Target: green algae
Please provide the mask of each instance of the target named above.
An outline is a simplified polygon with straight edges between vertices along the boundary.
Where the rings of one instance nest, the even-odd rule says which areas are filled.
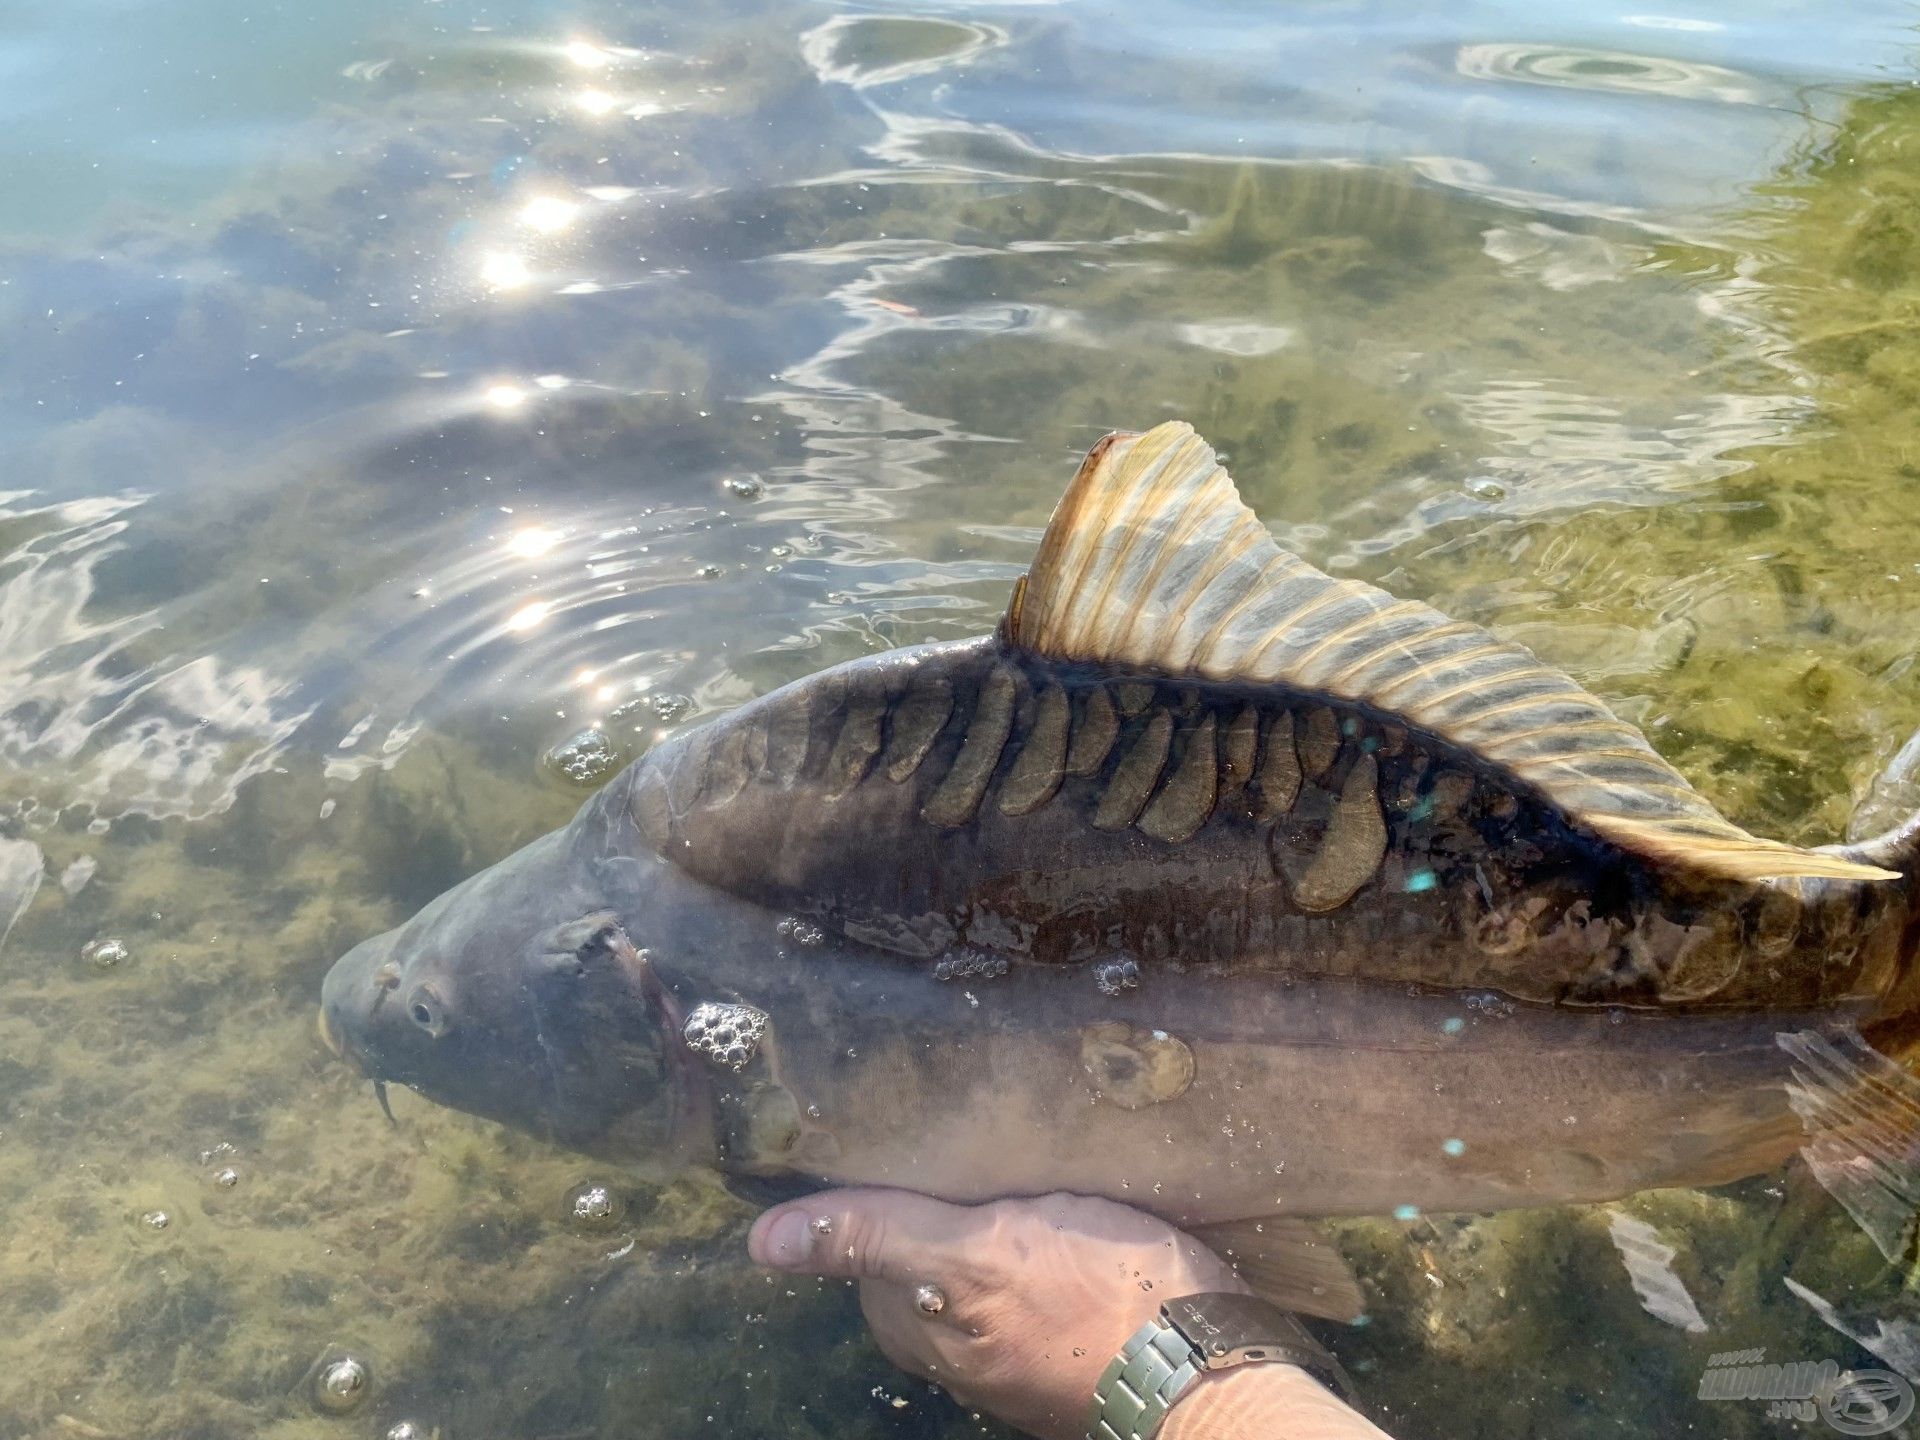
[[[1685,236],[1581,216],[1538,220],[1402,169],[1046,156],[963,131],[927,140],[921,159],[987,172],[872,190],[860,179],[762,192],[747,203],[716,192],[678,218],[695,239],[763,253],[904,234],[955,247],[952,262],[883,276],[856,294],[834,277],[790,275],[779,303],[970,328],[887,321],[834,374],[886,427],[926,416],[963,443],[914,476],[853,470],[894,502],[865,531],[914,574],[798,615],[737,612],[737,650],[704,672],[731,698],[883,644],[986,630],[1074,455],[1103,429],[1186,415],[1223,449],[1255,506],[1311,558],[1503,628],[1588,680],[1742,822],[1797,840],[1831,839],[1884,757],[1920,722],[1906,590],[1920,581],[1906,496],[1920,377],[1918,99],[1897,89],[1853,101],[1840,128],[1792,159],[1751,210]],[[105,835],[41,773],[0,769],[0,813],[46,852],[49,881],[0,957],[0,1434],[329,1437],[374,1434],[402,1416],[450,1436],[966,1434],[980,1427],[879,1360],[844,1290],[754,1275],[740,1257],[745,1206],[693,1183],[656,1190],[617,1176],[629,1218],[610,1235],[569,1230],[562,1200],[591,1164],[395,1093],[396,1128],[312,1033],[318,978],[339,952],[568,816],[577,799],[533,764],[556,721],[517,703],[508,724],[455,715],[343,784],[299,748],[244,783],[229,806],[189,820],[117,814]],[[1692,1399],[1709,1353],[1764,1344],[1782,1359],[1852,1353],[1780,1286],[1788,1272],[1824,1293],[1892,1303],[1902,1281],[1819,1195],[1771,1182],[1637,1197],[1625,1207],[1684,1245],[1680,1269],[1715,1331],[1684,1336],[1640,1313],[1606,1234],[1606,1209],[1337,1226],[1376,1298],[1374,1324],[1334,1338],[1385,1423],[1399,1434],[1774,1433],[1763,1410]],[[311,655],[350,648],[364,619],[340,600],[434,552],[398,496],[427,443],[346,470],[312,437],[238,464],[229,489],[150,525],[95,607],[133,613],[196,571],[226,575],[128,653],[133,666],[242,625]],[[663,302],[608,358],[633,393],[575,409],[563,438],[473,425],[446,444],[500,464],[460,471],[475,504],[512,499],[493,473],[552,464],[611,495],[631,449],[699,457],[702,434],[733,432],[727,468],[774,472],[780,541],[803,555],[833,488],[792,441],[758,431],[701,328],[755,323],[751,300],[702,293]],[[776,108],[856,149],[789,54],[729,36],[675,95],[721,119]],[[315,1415],[302,1389],[314,1360],[342,1344],[372,1360],[374,1397],[348,1420]],[[385,383],[408,368],[364,333],[285,357],[294,374]],[[349,189],[290,183],[278,224],[328,257]],[[487,169],[505,150],[445,123],[431,87],[395,82],[392,104],[459,143],[446,168]],[[929,59],[957,37],[870,29],[849,64]],[[458,191],[423,190],[409,219],[414,234],[464,218]],[[211,303],[180,320],[181,364],[228,331]],[[539,151],[553,171],[596,162],[605,142],[556,138]],[[661,180],[699,179],[703,159],[643,145]],[[313,543],[369,524],[403,537],[377,549]],[[82,947],[114,935],[132,954],[110,971],[83,962]],[[0,554],[39,533],[35,519],[0,522]],[[73,896],[54,880],[84,856],[99,868]],[[370,693],[406,680],[395,661],[362,675]],[[275,320],[309,313],[288,287]]]

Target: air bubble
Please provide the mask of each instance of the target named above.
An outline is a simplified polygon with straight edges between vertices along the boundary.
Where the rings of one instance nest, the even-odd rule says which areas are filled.
[[[589,728],[576,733],[549,750],[544,758],[547,766],[570,783],[583,786],[598,786],[618,769],[621,762],[618,750],[606,734],[599,729]]]
[[[660,720],[668,722],[680,719],[692,710],[694,702],[690,696],[676,692],[662,692],[652,696],[650,702],[652,710]]]
[[[356,1408],[364,1401],[371,1384],[371,1374],[366,1362],[353,1355],[340,1354],[327,1358],[318,1366],[313,1383],[312,1395],[315,1407],[326,1413],[344,1413]]]
[[[109,969],[118,967],[130,958],[130,952],[125,943],[115,938],[102,938],[90,942],[82,948],[81,959],[98,969]]]
[[[625,1208],[620,1197],[608,1184],[594,1180],[587,1180],[580,1183],[567,1193],[565,1205],[567,1216],[576,1227],[584,1231],[596,1233],[613,1228],[623,1219]]]

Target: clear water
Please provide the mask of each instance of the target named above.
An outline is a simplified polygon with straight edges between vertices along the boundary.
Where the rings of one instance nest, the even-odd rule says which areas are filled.
[[[741,1258],[742,1206],[692,1185],[656,1192],[396,1093],[397,1130],[312,1035],[317,983],[335,954],[568,815],[581,795],[539,757],[594,721],[623,752],[834,659],[989,628],[1078,452],[1103,431],[1185,415],[1225,451],[1250,500],[1301,553],[1520,637],[1604,694],[1741,822],[1800,841],[1833,838],[1916,723],[1920,526],[1909,503],[1920,445],[1920,106],[1910,5],[1701,4],[1623,15],[1595,5],[941,5],[841,11],[806,5],[124,3],[0,6],[0,921],[25,904],[0,953],[0,1435],[358,1437],[407,1419],[445,1436],[927,1435],[993,1429],[885,1368],[845,1292],[755,1276]],[[1764,1406],[1692,1399],[1709,1353],[1868,1362],[1783,1286],[1788,1274],[1863,1316],[1898,1313],[1903,1283],[1816,1192],[1789,1176],[1628,1204],[1665,1234],[1713,1329],[1688,1335],[1639,1310],[1597,1210],[1343,1226],[1343,1243],[1381,1297],[1372,1326],[1334,1338],[1400,1436],[1773,1434]],[[372,1398],[346,1417],[316,1414],[304,1381],[332,1345],[370,1359]],[[600,1177],[628,1206],[612,1231],[570,1229],[564,1197]]]

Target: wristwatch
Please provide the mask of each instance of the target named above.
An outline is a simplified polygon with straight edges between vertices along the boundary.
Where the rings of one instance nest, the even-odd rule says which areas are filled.
[[[1209,1291],[1165,1302],[1157,1318],[1140,1327],[1105,1370],[1096,1386],[1087,1426],[1088,1440],[1150,1440],[1175,1402],[1202,1374],[1252,1362],[1284,1362],[1303,1368],[1350,1402],[1352,1383],[1339,1363],[1292,1314],[1267,1301],[1242,1293]]]

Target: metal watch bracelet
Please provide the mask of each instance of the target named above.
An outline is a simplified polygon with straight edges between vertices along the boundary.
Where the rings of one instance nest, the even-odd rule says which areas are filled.
[[[1336,1359],[1288,1312],[1251,1296],[1224,1292],[1183,1297],[1163,1305],[1159,1314],[1131,1336],[1097,1381],[1086,1430],[1088,1440],[1151,1440],[1176,1401],[1202,1374],[1251,1362],[1289,1362],[1307,1371],[1345,1399],[1352,1400],[1351,1382]]]

